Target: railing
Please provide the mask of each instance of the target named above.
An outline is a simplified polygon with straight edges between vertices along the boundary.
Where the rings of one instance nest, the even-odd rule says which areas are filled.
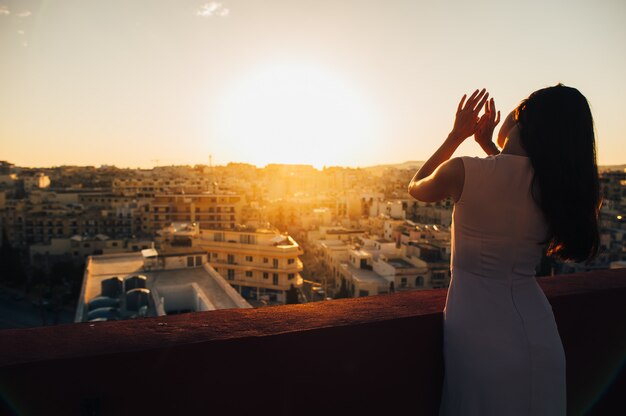
[[[222,414],[227,415],[252,414],[437,415],[443,374],[441,314],[446,294],[445,290],[429,290],[370,297],[255,309],[223,310],[127,321],[77,324],[31,329],[0,331],[0,389],[5,408],[18,414]],[[592,414],[603,415],[626,414],[626,375],[623,367],[626,349],[626,270],[609,270],[539,279],[552,305],[567,357],[568,411],[571,415]]]

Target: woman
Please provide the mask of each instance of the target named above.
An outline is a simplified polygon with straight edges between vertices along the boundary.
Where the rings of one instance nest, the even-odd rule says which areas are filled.
[[[484,89],[460,100],[452,133],[416,174],[409,186],[409,193],[418,200],[432,202],[451,197],[454,201],[451,272],[452,278],[444,311],[444,343],[445,377],[440,415],[566,415],[565,357],[551,307],[535,279],[535,270],[546,244],[548,254],[567,260],[584,261],[592,258],[598,251],[598,234],[597,217],[600,203],[592,116],[586,99],[578,90],[559,85],[534,92],[506,118],[499,132],[497,142],[502,151],[492,142],[492,135],[501,115]],[[488,156],[484,158],[464,157],[450,159],[457,147],[472,134]],[[485,113],[477,117],[484,106]]]

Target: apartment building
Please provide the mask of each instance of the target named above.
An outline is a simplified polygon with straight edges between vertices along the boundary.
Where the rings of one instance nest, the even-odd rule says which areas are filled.
[[[241,216],[243,204],[241,195],[223,192],[225,193],[207,193],[187,194],[183,193],[155,195],[148,205],[143,219],[146,226],[146,231],[155,232],[176,222],[197,223],[200,229],[234,229],[237,224],[241,223]]]
[[[86,257],[92,255],[131,252],[135,252],[152,247],[153,245],[152,239],[142,239],[112,238],[103,234],[98,234],[94,236],[87,236],[75,235],[71,237],[59,238],[51,238],[48,243],[37,243],[29,246],[30,265],[35,265],[46,266],[55,261],[67,260],[70,259],[77,262],[82,262]]]
[[[150,198],[158,194],[176,193],[187,193],[196,194],[215,190],[215,185],[213,179],[197,175],[193,177],[160,177],[152,176],[144,177],[114,178],[112,185],[112,190],[115,195],[124,196],[146,198]]]
[[[208,262],[220,274],[247,300],[270,304],[286,302],[286,293],[292,286],[297,289],[301,288],[303,281],[300,273],[304,267],[299,257],[303,252],[301,247],[290,235],[280,234],[276,230],[247,228],[243,227],[235,229],[202,229],[198,223],[174,223],[160,231],[157,240],[161,246],[190,246],[208,253]]]

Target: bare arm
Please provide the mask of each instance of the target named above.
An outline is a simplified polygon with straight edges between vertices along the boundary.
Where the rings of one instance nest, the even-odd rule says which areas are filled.
[[[460,196],[464,179],[464,170],[461,159],[456,158],[449,160],[452,155],[462,142],[460,141],[451,133],[441,146],[437,150],[419,170],[409,184],[409,194],[416,199],[425,202],[435,202],[450,197],[457,201]]]
[[[484,88],[481,92],[476,90],[470,97],[464,105],[466,95],[463,96],[458,106],[454,126],[452,131],[444,142],[419,170],[411,181],[408,188],[409,194],[416,199],[427,202],[434,202],[450,197],[457,201],[461,194],[464,181],[464,168],[461,160],[457,158],[449,160],[453,153],[465,139],[475,133],[478,121],[478,114],[489,97]]]

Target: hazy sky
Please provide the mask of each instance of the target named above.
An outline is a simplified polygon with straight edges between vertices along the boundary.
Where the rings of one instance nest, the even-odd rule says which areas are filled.
[[[449,132],[460,95],[485,86],[505,114],[532,91],[560,82],[579,88],[588,99],[595,117],[600,164],[626,163],[624,126],[626,94],[626,1],[504,1],[371,1],[225,0],[218,2],[182,0],[0,0],[0,158],[24,166],[51,166],[60,164],[138,166],[207,163],[209,153],[216,164],[238,161],[263,165],[270,162],[360,166],[426,159]],[[459,154],[480,155],[473,141],[462,145]]]

